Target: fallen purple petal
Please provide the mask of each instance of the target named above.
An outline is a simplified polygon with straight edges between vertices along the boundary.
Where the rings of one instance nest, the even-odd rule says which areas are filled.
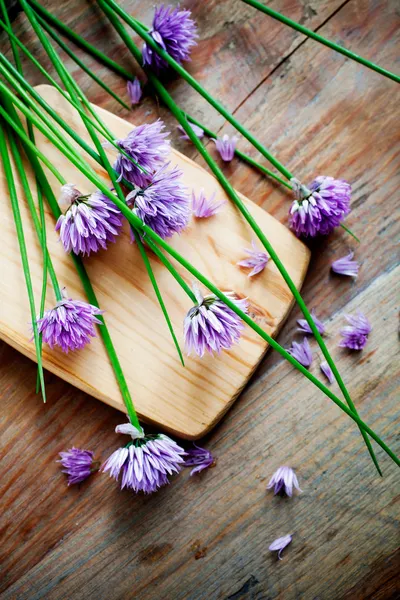
[[[284,549],[285,548],[291,543],[292,539],[292,534],[288,534],[288,535],[278,538],[272,542],[272,543],[269,547],[270,552],[271,551],[278,551],[278,559],[281,560],[281,554]]]
[[[292,497],[294,488],[300,492],[302,491],[299,486],[299,483],[296,475],[293,469],[287,466],[281,466],[275,471],[268,484],[266,489],[274,488],[274,495],[281,493],[288,496],[288,497]]]
[[[127,92],[131,105],[136,105],[140,102],[142,95],[142,91],[140,81],[135,77],[133,81],[128,81],[127,84]]]
[[[249,256],[249,258],[243,259],[236,264],[241,267],[251,269],[250,274],[249,272],[248,277],[252,277],[256,275],[264,270],[269,260],[269,255],[265,252],[258,249],[253,239],[251,249],[243,249]]]
[[[313,358],[309,343],[307,338],[305,337],[302,343],[297,342],[293,341],[290,349],[288,349],[288,353],[292,355],[300,364],[307,368],[311,365]]]
[[[297,322],[299,326],[298,329],[300,332],[312,335],[313,333],[310,326],[306,320],[307,319],[298,319]],[[321,335],[325,333],[325,327],[324,325],[316,316],[314,309],[312,309],[311,314],[312,319],[318,331]]]
[[[201,189],[198,195],[196,196],[193,190],[192,193],[192,209],[193,213],[196,218],[208,218],[217,214],[226,203],[225,201],[215,201],[216,192],[214,192],[208,199],[205,194],[204,189]]]
[[[359,266],[358,261],[352,260],[355,253],[351,252],[346,256],[341,258],[334,261],[331,266],[332,271],[339,275],[343,275],[356,278],[358,274],[359,270]]]
[[[357,315],[345,315],[346,320],[348,321],[349,325],[343,328],[340,333],[344,338],[338,346],[343,347],[358,351],[363,349],[368,341],[368,337],[372,330],[372,328],[366,316],[360,311],[358,311]]]
[[[77,484],[82,482],[98,469],[97,463],[93,461],[93,452],[73,447],[66,451],[60,453],[60,459],[59,461],[64,468],[62,472],[68,476],[68,486],[70,485]]]
[[[215,464],[215,460],[212,454],[209,450],[204,449],[194,444],[194,447],[190,449],[186,452],[186,456],[184,464],[185,467],[189,467],[194,466],[190,473],[190,477],[191,476],[204,470]]]
[[[212,139],[214,141],[216,148],[224,162],[230,162],[234,157],[237,140],[238,139],[236,136],[232,136],[232,138],[225,134],[222,138]]]
[[[320,364],[320,368],[322,372],[327,378],[330,383],[333,383],[334,379],[334,376],[331,368],[327,362],[325,361]]]

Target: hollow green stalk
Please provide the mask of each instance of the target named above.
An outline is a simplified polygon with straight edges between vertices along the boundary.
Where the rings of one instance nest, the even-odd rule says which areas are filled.
[[[12,135],[8,136],[8,128],[3,120],[0,124],[0,154],[7,183],[12,210],[19,246],[21,259],[27,291],[30,309],[35,348],[40,378],[40,384],[43,401],[46,402],[46,395],[43,370],[42,360],[40,348],[36,309],[31,275],[23,225],[19,206],[17,193],[7,143],[7,137],[12,154],[14,155],[16,143]]]
[[[204,159],[230,198],[235,204],[258,237],[271,258],[277,267],[298,304],[320,348],[331,369],[348,405],[353,412],[357,412],[356,408],[323,339],[301,295],[282,262],[267,238],[248,209],[202,143],[194,133],[181,111],[165,88],[152,72],[148,70],[146,72],[150,82],[160,97],[181,125],[190,139]],[[142,65],[142,54],[135,44],[110,7],[110,3],[115,4],[113,0],[98,0],[98,3],[138,63]],[[382,475],[370,441],[364,431],[360,430],[371,457],[380,475]]]
[[[112,97],[127,110],[131,109],[125,102],[86,65],[63,41],[39,14],[37,18],[40,24],[67,55],[87,74]]]
[[[245,3],[261,11],[275,19],[322,44],[363,65],[400,84],[400,76],[393,73],[368,60],[336,43],[331,41],[298,23],[256,0],[241,0]]]
[[[61,214],[56,198],[39,161],[38,158],[47,166],[44,155],[39,151],[26,134],[23,129],[22,124],[11,102],[7,98],[5,102],[7,110],[5,112],[12,123],[14,129],[21,139],[23,143],[25,151],[41,188],[44,194],[56,221]],[[140,430],[141,428],[139,421],[133,402],[121,365],[104,318],[102,315],[97,316],[103,324],[98,328],[106,350],[124,401],[131,423]],[[88,302],[96,307],[100,308],[97,298],[81,258],[73,253],[70,254],[85,292]],[[108,195],[112,194],[106,187]],[[95,173],[89,169],[89,173]]]
[[[304,367],[247,315],[237,307],[235,303],[223,293],[172,247],[149,227],[144,224],[119,198],[114,196],[105,183],[88,166],[76,159],[75,155],[65,147],[59,147],[67,159],[73,164],[99,189],[115,203],[133,227],[140,230],[145,235],[150,237],[154,243],[161,247],[176,260],[213,293],[236,313],[247,324],[262,337],[265,341],[303,374],[308,379],[322,391],[354,421],[364,431],[374,439],[399,467],[400,460],[394,453],[368,425],[354,412],[349,408],[328,388]],[[50,137],[50,141],[57,147],[59,141]],[[37,157],[41,153],[37,151]]]
[[[45,48],[51,61],[70,96],[76,104],[80,104],[82,109],[91,110],[90,104],[83,93],[74,80],[48,42],[45,35],[40,29],[40,24],[35,21],[35,15],[31,14],[30,17],[31,22],[37,34],[40,34],[40,38],[45,44]],[[82,119],[93,142],[94,142],[100,160],[98,162],[105,168],[121,201],[125,203],[125,198],[119,183],[117,180],[118,176],[110,165],[108,158],[96,133],[89,119],[83,113]],[[174,343],[182,364],[184,364],[183,356],[177,339],[167,310],[153,273],[150,263],[145,255],[144,247],[140,244],[139,249],[147,271],[166,321]]]

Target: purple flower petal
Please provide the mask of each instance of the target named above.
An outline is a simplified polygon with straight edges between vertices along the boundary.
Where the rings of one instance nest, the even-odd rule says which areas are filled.
[[[340,333],[344,338],[338,346],[343,347],[358,351],[363,349],[368,341],[368,337],[372,330],[372,328],[366,316],[360,311],[358,311],[357,315],[345,315],[346,320],[348,321],[349,325],[343,328]]]
[[[312,335],[312,331],[311,328],[306,320],[307,319],[298,319],[297,322],[299,326],[298,331],[308,334]],[[325,327],[324,325],[316,316],[314,309],[312,309],[311,314],[311,316],[315,324],[317,329],[321,335],[325,333]]]
[[[225,134],[222,138],[212,139],[215,144],[216,148],[224,162],[229,162],[233,159],[235,152],[236,144],[238,139],[236,136],[232,136],[232,138]]]
[[[299,486],[298,480],[294,470],[287,466],[282,466],[277,469],[274,473],[267,486],[267,490],[268,489],[274,488],[274,494],[282,493],[292,498],[293,492],[293,488],[297,489],[300,493],[302,491]]]
[[[227,203],[224,201],[215,201],[216,192],[213,193],[210,198],[207,198],[204,192],[204,189],[201,189],[198,195],[196,196],[193,190],[192,193],[192,209],[193,213],[196,218],[208,218],[218,213],[223,205]]]
[[[127,84],[127,92],[131,105],[136,105],[140,102],[142,95],[142,91],[140,81],[135,77],[133,81],[128,81]]]
[[[120,232],[123,222],[122,214],[114,203],[100,191],[96,191],[88,196],[83,196],[78,190],[72,191],[72,184],[67,184],[62,187],[61,202],[68,198],[73,200],[66,212],[58,218],[55,229],[60,232],[60,239],[66,252],[85,255],[89,255],[93,252],[106,248],[108,243],[115,242],[115,238]]]
[[[285,548],[291,543],[292,539],[292,534],[288,534],[288,535],[278,538],[272,542],[272,543],[269,547],[270,552],[271,551],[278,551],[278,557],[280,561],[281,559],[281,554],[284,548]]]
[[[358,274],[359,270],[359,266],[358,262],[353,260],[354,253],[350,252],[347,256],[341,258],[334,261],[331,266],[332,271],[338,274],[356,278]]]
[[[204,136],[204,130],[200,127],[196,125],[193,123],[188,123],[188,124],[192,130],[199,139],[202,139]],[[187,134],[182,126],[183,125],[178,125],[177,129],[182,132],[183,135],[180,136],[180,138],[186,140],[190,140],[189,136]]]
[[[184,466],[187,467],[194,466],[190,473],[190,477],[191,476],[204,470],[215,464],[215,460],[211,452],[198,446],[195,443],[193,448],[188,450],[186,454],[187,458],[185,460]]]
[[[97,469],[93,461],[93,452],[73,447],[67,451],[58,453],[60,454],[60,462],[64,468],[62,472],[68,475],[68,486],[71,485],[80,483],[89,477],[91,473],[97,470]]]
[[[241,267],[251,269],[250,273],[248,274],[248,278],[256,275],[264,270],[269,260],[269,255],[265,252],[258,249],[253,239],[251,249],[243,249],[250,257],[237,262],[237,265]]]
[[[292,348],[288,349],[288,353],[292,355],[300,364],[307,368],[311,365],[313,356],[310,347],[308,340],[305,336],[303,342],[299,343],[294,341],[292,343]]]
[[[334,376],[330,366],[329,365],[326,361],[325,361],[320,364],[320,368],[324,375],[326,376],[330,383],[333,383],[334,379]]]

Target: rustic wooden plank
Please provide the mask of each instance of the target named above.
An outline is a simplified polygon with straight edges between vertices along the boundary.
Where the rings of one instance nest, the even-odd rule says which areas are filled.
[[[268,346],[252,329],[247,328],[240,342],[216,360],[212,355],[187,357],[185,368],[181,364],[137,246],[131,244],[129,226],[127,222],[115,245],[83,260],[106,320],[124,373],[140,417],[181,437],[196,439],[206,434],[219,420],[237,397],[263,356]],[[249,298],[249,312],[273,337],[278,332],[293,304],[293,298],[276,266],[270,261],[262,275],[252,279],[236,264],[244,255],[243,248],[251,246],[252,232],[244,219],[213,176],[185,156],[172,149],[168,161],[181,169],[183,182],[189,198],[203,189],[208,198],[213,194],[225,204],[220,213],[211,219],[191,219],[185,231],[170,240],[171,245],[220,288]],[[0,173],[0,209],[5,221],[0,257],[0,266],[5,282],[0,299],[0,337],[34,360],[35,350],[26,322],[29,308],[24,277],[21,268],[14,223],[4,173]],[[97,337],[81,351],[65,354],[58,348],[43,347],[43,366],[76,386],[125,413],[126,409],[102,339]],[[310,256],[309,250],[285,227],[247,199],[243,200],[271,241],[296,286],[302,287]],[[168,309],[180,346],[184,349],[183,320],[192,303],[170,274],[153,254],[149,252],[149,259]],[[79,278],[54,229],[54,219],[46,206],[48,247],[60,285],[73,298],[85,298]],[[41,250],[21,185],[16,190],[20,199],[35,297],[40,299],[43,271]],[[83,193],[90,193],[94,186],[37,131],[36,144],[68,181],[74,182]],[[52,86],[38,86],[37,91],[89,145],[90,138],[78,112]],[[131,124],[100,108],[99,114],[117,140],[131,132]],[[59,195],[60,185],[54,175],[48,172],[49,180],[55,194]],[[46,309],[54,306],[55,298],[49,281]],[[178,269],[190,286],[193,277],[179,265]],[[109,183],[107,176],[91,158],[89,162]],[[35,187],[34,172],[29,170],[28,175],[33,191]],[[114,160],[117,152],[110,150],[110,161]]]
[[[72,599],[105,597],[115,599],[247,599],[348,598],[352,600],[387,600],[398,597],[398,473],[379,452],[385,479],[376,478],[357,431],[335,407],[300,380],[296,373],[272,353],[264,360],[243,396],[205,443],[218,457],[217,466],[196,480],[185,473],[157,496],[144,499],[121,493],[100,475],[78,489],[66,491],[54,460],[57,452],[74,443],[91,447],[103,458],[118,445],[112,429],[120,420],[115,411],[92,400],[51,375],[49,404],[44,409],[33,393],[35,371],[31,362],[9,349],[0,354],[0,388],[10,410],[0,423],[4,450],[2,480],[7,487],[2,521],[10,532],[1,549],[3,598]],[[308,41],[262,88],[255,104],[249,99],[240,110],[240,117],[293,168],[298,167],[305,180],[320,172],[344,176],[356,184],[350,226],[363,235],[357,254],[363,265],[356,283],[330,276],[328,264],[354,244],[340,232],[313,246],[314,256],[304,290],[307,302],[329,323],[329,349],[335,349],[344,313],[362,308],[375,326],[368,347],[358,356],[335,350],[339,367],[362,415],[396,450],[398,423],[398,287],[399,268],[395,270],[398,230],[396,215],[398,192],[396,86]],[[349,1],[323,29],[322,33],[395,70],[395,2]],[[226,169],[237,187],[286,223],[288,197],[236,162]],[[291,502],[274,499],[264,491],[273,468],[286,462],[297,468],[304,493]],[[266,549],[273,537],[292,531],[296,536],[279,564]],[[286,345],[295,335],[295,314],[278,337]],[[276,8],[294,16],[278,2]],[[263,118],[252,122],[256,112]]]

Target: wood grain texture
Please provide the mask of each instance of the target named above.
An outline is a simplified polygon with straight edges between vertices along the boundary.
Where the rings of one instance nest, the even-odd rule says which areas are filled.
[[[129,226],[127,222],[115,245],[84,260],[87,271],[102,309],[139,415],[143,419],[181,437],[196,439],[205,435],[225,413],[243,388],[269,346],[250,328],[244,332],[240,343],[216,359],[212,355],[186,357],[185,368],[181,364],[138,249],[130,240]],[[185,231],[170,240],[174,248],[220,288],[248,298],[250,315],[273,337],[278,332],[293,304],[293,298],[283,278],[271,260],[260,276],[252,278],[235,264],[244,256],[243,248],[251,247],[252,231],[214,177],[188,158],[172,149],[169,159],[171,166],[179,166],[189,197],[203,189],[208,198],[215,193],[217,201],[226,201],[222,211],[211,219],[191,219]],[[29,307],[5,176],[3,172],[0,176],[0,210],[5,222],[0,257],[0,268],[4,282],[0,299],[0,337],[31,358],[36,358],[34,345],[26,323]],[[59,349],[43,348],[43,366],[86,392],[124,412],[126,408],[101,338],[97,337],[83,350],[66,355]],[[285,227],[243,196],[245,203],[274,247],[297,287],[304,281],[310,255],[308,248]],[[192,303],[159,260],[150,253],[149,258],[181,347],[184,348],[183,320]],[[85,298],[84,292],[72,262],[59,242],[50,210],[46,208],[48,247],[60,284],[72,298]],[[21,185],[18,189],[35,297],[40,299],[43,271],[41,250]],[[52,161],[68,182],[74,182],[83,193],[89,193],[93,188],[86,178],[42,135],[35,131],[37,147]],[[89,145],[90,138],[78,112],[52,86],[37,86],[37,91]],[[132,129],[131,124],[99,108],[99,114],[116,139],[124,138]],[[54,175],[48,172],[49,181],[56,195],[60,194],[60,185]],[[49,282],[46,309],[54,306],[55,299]],[[180,272],[190,285],[192,276],[181,267]],[[92,158],[89,163],[109,182]],[[34,172],[29,171],[32,190],[35,190]],[[110,161],[114,160],[117,152],[110,150]]]
[[[30,361],[3,344],[0,353],[1,420],[3,504],[1,561],[3,570],[1,599],[59,599],[220,600],[393,600],[399,598],[399,471],[378,451],[385,478],[376,477],[358,432],[349,420],[273,352],[265,358],[240,399],[204,443],[217,456],[217,466],[196,479],[185,472],[156,496],[141,499],[119,491],[102,475],[76,489],[67,490],[55,461],[57,452],[73,444],[92,448],[103,459],[118,445],[112,428],[121,420],[119,414],[50,375],[48,404],[45,408],[33,392],[36,371]],[[255,36],[248,39],[248,62],[259,68],[258,91],[249,85],[247,100],[238,109],[239,117],[305,181],[318,172],[347,177],[353,186],[353,210],[348,223],[363,239],[359,247],[341,232],[313,244],[313,257],[303,290],[306,301],[328,325],[330,336],[326,339],[362,416],[395,450],[400,451],[399,428],[398,245],[400,222],[398,215],[399,163],[398,89],[396,85],[308,40],[287,58],[293,46],[292,31],[252,13]],[[313,10],[324,25],[319,32],[398,73],[396,45],[399,41],[396,1],[349,0],[336,12],[339,4],[303,2],[306,25]],[[237,188],[286,224],[288,195],[236,161],[225,168]],[[250,13],[239,2],[195,3],[202,35],[215,26],[213,55],[217,64],[222,52],[217,22],[211,18],[216,5],[236,32]],[[361,308],[369,316],[374,328],[364,353],[350,354],[337,348],[344,314]],[[290,502],[266,494],[265,487],[275,467],[285,463],[296,467],[304,493]],[[330,261],[346,253],[352,246],[362,266],[356,283],[329,275]],[[101,36],[105,30],[94,18],[86,29],[91,39],[130,63],[114,41]],[[84,30],[88,6],[74,0],[56,9]],[[270,46],[279,45],[282,64],[271,74],[265,48],[258,41],[276,27]],[[274,538],[292,531],[293,543],[279,563],[266,549]],[[218,74],[221,63],[207,79],[224,102],[235,104],[232,91]],[[295,336],[295,312],[278,337],[287,346]],[[300,2],[275,2],[273,6],[296,19]],[[209,58],[205,50],[191,66],[199,75],[206,70]],[[224,58],[240,80],[235,50]],[[122,3],[138,16],[147,4],[127,1]],[[198,109],[211,124],[214,114],[198,99]],[[181,99],[187,88],[177,81],[170,86]],[[314,343],[313,370],[318,373],[319,354]],[[149,98],[140,110],[159,111]],[[90,98],[97,101],[97,92],[86,82]]]

